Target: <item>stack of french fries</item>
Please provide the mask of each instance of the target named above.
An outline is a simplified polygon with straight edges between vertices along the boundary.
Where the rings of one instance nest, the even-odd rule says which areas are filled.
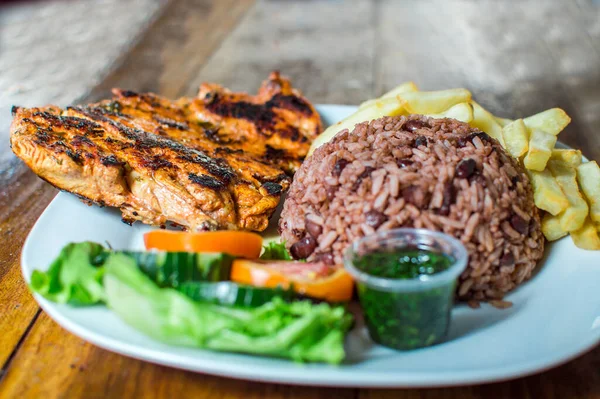
[[[507,151],[525,167],[533,186],[535,205],[545,212],[542,221],[542,231],[550,242],[570,234],[577,247],[590,250],[600,250],[600,169],[595,161],[584,162],[580,150],[555,148],[558,134],[569,124],[571,119],[562,109],[554,108],[523,119],[511,120],[494,116],[473,100],[470,92],[463,88],[435,91],[420,91],[412,81],[402,84],[380,97],[363,102],[355,113],[328,128],[313,142],[309,155],[318,147],[329,141],[340,131],[346,129],[353,130],[356,124],[386,116],[421,114],[437,118],[451,118],[468,123],[498,140]]]

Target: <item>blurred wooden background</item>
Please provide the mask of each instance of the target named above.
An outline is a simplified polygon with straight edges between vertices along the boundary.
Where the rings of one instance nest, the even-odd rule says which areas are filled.
[[[10,107],[97,100],[108,94],[111,87],[153,91],[172,97],[194,94],[201,81],[215,81],[233,89],[254,91],[271,70],[279,69],[314,102],[355,104],[381,93],[403,81],[414,80],[421,89],[470,88],[477,100],[496,114],[508,117],[522,117],[556,105],[565,109],[574,120],[559,139],[582,149],[586,156],[600,160],[600,7],[592,0],[497,0],[349,0],[297,1],[207,0],[99,0],[95,1],[53,1],[0,3],[0,327],[2,343],[0,347],[0,397],[169,397],[181,395],[230,398],[294,397],[307,398],[467,398],[502,397],[518,398],[575,397],[600,398],[600,348],[550,372],[505,383],[451,389],[394,391],[307,388],[229,380],[164,368],[122,357],[91,346],[60,328],[39,309],[21,279],[18,258],[26,234],[56,191],[32,175],[9,151]]]

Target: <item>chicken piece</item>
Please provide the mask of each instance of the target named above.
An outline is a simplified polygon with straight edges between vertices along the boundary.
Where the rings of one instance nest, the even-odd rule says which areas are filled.
[[[245,151],[262,155],[264,159],[276,164],[287,172],[292,174],[298,168],[307,154],[312,142],[322,130],[321,120],[314,107],[293,88],[288,80],[281,77],[278,72],[272,72],[269,77],[261,86],[257,96],[251,96],[245,93],[234,93],[216,84],[201,84],[197,99],[190,104],[190,111],[194,113],[199,120],[209,122],[218,127],[218,136],[221,141],[233,143],[234,147],[242,145]]]
[[[153,225],[164,225],[169,221],[191,230],[240,229],[264,231],[283,193],[289,186],[291,178],[286,174],[294,171],[302,153],[306,154],[310,141],[298,153],[290,152],[279,158],[269,159],[267,152],[288,151],[281,145],[276,149],[268,144],[266,138],[255,130],[250,133],[240,130],[238,136],[214,122],[200,119],[193,106],[200,100],[184,98],[174,102],[153,94],[138,94],[130,91],[114,90],[115,99],[86,106],[69,107],[65,111],[53,106],[28,109],[15,107],[11,133],[12,150],[39,176],[59,188],[74,193],[86,201],[120,208],[125,222],[131,223],[136,220]],[[318,132],[302,131],[302,137],[315,137]],[[313,128],[321,129],[319,120]],[[286,122],[277,121],[282,129]],[[292,141],[293,148],[302,148]]]

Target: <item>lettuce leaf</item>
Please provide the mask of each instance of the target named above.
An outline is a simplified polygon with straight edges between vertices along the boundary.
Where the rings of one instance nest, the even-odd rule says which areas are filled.
[[[105,297],[102,282],[103,269],[101,265],[105,250],[101,245],[91,242],[84,242],[80,243],[72,243],[65,246],[46,272],[38,270],[34,271],[31,277],[30,287],[32,291],[37,293],[49,300],[59,303],[68,303],[74,305],[89,305],[98,303],[103,301]]]
[[[262,256],[261,254],[260,259],[267,260],[293,260],[289,252],[286,247],[284,242],[270,242],[264,246],[264,250]]]
[[[343,307],[333,307],[325,303],[315,305],[308,301],[285,302],[279,298],[257,308],[235,308],[206,303],[198,303],[172,288],[160,288],[138,268],[134,259],[124,254],[115,253],[109,256],[105,264],[104,282],[107,303],[124,321],[147,335],[167,343],[210,349],[289,358],[298,361],[340,363],[345,355],[343,344],[345,335],[352,322],[352,318]]]
[[[32,274],[30,286],[31,290],[54,302],[61,303],[67,303],[78,306],[91,305],[104,301],[104,289],[102,284],[103,264],[110,255],[115,252],[106,250],[102,245],[92,242],[68,243],[52,263],[47,271],[35,270]],[[217,253],[147,252],[119,251],[135,260],[139,268],[161,287],[177,287],[183,283],[190,281],[223,281],[229,278],[230,270],[233,257],[227,254]]]

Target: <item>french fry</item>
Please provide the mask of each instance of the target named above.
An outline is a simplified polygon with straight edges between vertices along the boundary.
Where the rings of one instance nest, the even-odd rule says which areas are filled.
[[[547,133],[541,130],[532,130],[530,136],[528,152],[523,161],[525,168],[536,171],[543,171],[551,155],[557,140],[556,136]]]
[[[464,122],[468,123],[472,121],[473,117],[473,108],[471,104],[467,102],[463,102],[453,106],[447,110],[438,114],[434,114],[426,115],[435,118],[450,118],[458,120]]]
[[[473,109],[473,119],[470,124],[474,127],[479,129],[499,141],[502,146],[505,147],[505,144],[502,135],[502,129],[496,120],[494,116],[482,107],[477,103],[473,101],[472,103]]]
[[[564,162],[568,164],[572,167],[577,168],[581,164],[582,160],[582,155],[581,151],[573,149],[553,149],[551,155],[550,160],[558,160]]]
[[[590,216],[593,222],[600,223],[600,169],[596,161],[592,161],[581,164],[577,168],[577,178],[579,185],[585,196],[590,206]]]
[[[578,248],[589,250],[600,250],[600,239],[595,225],[588,217],[583,226],[579,229],[575,231],[571,232],[571,236],[574,243]]]
[[[516,158],[519,158],[528,152],[529,144],[529,134],[525,125],[522,119],[518,119],[509,123],[503,127],[502,132],[506,148],[511,155]]]
[[[461,89],[451,89],[438,91],[406,92],[396,96],[406,101],[406,108],[409,113],[420,114],[436,114],[441,113],[453,106],[460,103],[471,101],[471,94],[468,90],[460,88]]]
[[[588,214],[589,208],[587,203],[583,198],[578,188],[576,177],[576,170],[566,163],[559,160],[550,160],[548,163],[548,168],[557,182],[569,203],[569,207],[558,215],[560,222],[561,229],[570,232],[577,230],[582,227]]]
[[[330,126],[314,140],[309,150],[308,155],[311,155],[315,149],[328,142],[339,132],[345,129],[353,130],[356,124],[386,116],[393,116],[401,114],[404,109],[405,102],[396,98],[389,98],[381,100],[377,100],[373,105],[358,111],[341,121]]]
[[[360,104],[359,110],[366,108],[372,105],[379,100],[389,98],[394,98],[400,94],[410,92],[414,92],[418,91],[417,86],[412,82],[406,82],[401,84],[378,98],[367,100]]]
[[[571,119],[566,113],[565,111],[559,108],[552,108],[526,118],[524,120],[525,125],[531,130],[540,130],[552,135],[556,136],[570,123]]]
[[[497,117],[499,116],[494,116],[494,118],[498,124],[502,127],[504,127],[514,121],[512,120],[507,118]]]
[[[549,170],[545,170],[540,172],[526,170],[530,178],[533,187],[534,195],[534,202],[537,207],[546,211],[553,215],[557,215],[569,206],[569,202]]]
[[[544,235],[548,241],[554,241],[559,239],[567,235],[568,233],[567,231],[561,228],[560,216],[554,216],[548,213],[546,213],[542,219],[541,225],[542,231]]]
[[[411,92],[417,92],[418,88],[414,82],[410,81],[399,85],[393,89],[381,96],[382,100],[384,98],[393,98],[401,94]]]

